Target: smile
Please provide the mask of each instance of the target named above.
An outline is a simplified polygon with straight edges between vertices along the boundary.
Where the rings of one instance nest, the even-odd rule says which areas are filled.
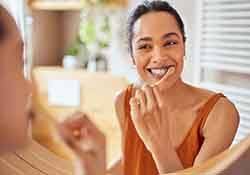
[[[161,78],[165,75],[166,75],[170,68],[175,66],[173,65],[169,65],[169,66],[154,68],[147,68],[147,70],[153,77],[157,78]]]

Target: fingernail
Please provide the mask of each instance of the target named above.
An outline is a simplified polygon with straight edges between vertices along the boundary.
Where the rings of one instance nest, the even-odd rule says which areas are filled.
[[[74,130],[73,132],[73,136],[77,138],[79,138],[81,133],[80,132],[79,130]]]

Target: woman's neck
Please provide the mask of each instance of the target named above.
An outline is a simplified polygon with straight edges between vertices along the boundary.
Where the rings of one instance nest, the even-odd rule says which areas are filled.
[[[160,90],[160,92],[162,95],[162,99],[164,102],[164,103],[168,104],[168,105],[171,110],[178,109],[179,109],[185,106],[191,101],[190,98],[192,98],[192,90],[191,86],[183,82],[182,79],[178,79],[180,80],[177,80],[175,84],[174,83],[171,87],[164,89]]]

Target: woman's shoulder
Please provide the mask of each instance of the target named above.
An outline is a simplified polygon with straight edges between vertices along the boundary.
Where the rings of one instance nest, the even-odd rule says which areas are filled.
[[[125,116],[125,102],[127,94],[129,90],[129,89],[133,87],[134,86],[130,85],[128,86],[124,89],[121,90],[116,93],[115,99],[114,104],[115,102],[115,108],[118,119],[121,127],[122,127],[124,122],[123,123]]]
[[[115,96],[115,107],[119,109],[120,109],[124,108],[125,102],[127,95],[133,96],[133,95],[135,91],[135,86],[132,84],[129,85],[125,88],[117,92]]]
[[[216,101],[216,105],[215,103],[214,108],[216,108],[226,110],[236,110],[236,108],[234,104],[221,92],[216,92],[203,88],[196,87],[192,87],[195,92],[194,94],[196,94],[197,98],[201,100],[203,104],[207,103],[210,100],[217,95],[219,95],[218,101]]]
[[[239,117],[238,111],[234,103],[227,98],[219,98],[215,105],[214,106],[211,112],[211,115],[217,115],[225,118],[225,120],[229,120],[231,119],[235,120],[236,118],[238,121],[238,115]]]
[[[204,106],[209,100],[210,99],[217,94],[216,92],[206,89],[187,84],[187,85],[189,89],[189,96],[193,97],[192,98],[191,102],[190,103],[193,108],[197,110],[198,110]]]
[[[209,130],[215,126],[215,122],[217,126],[222,126],[220,127],[228,126],[227,129],[237,128],[239,123],[239,114],[237,109],[233,102],[229,100],[229,99],[222,95],[218,96],[217,100],[213,102],[214,104],[212,105],[207,117],[203,130]],[[206,109],[206,103],[208,103],[210,99],[215,96],[223,93],[219,93],[205,89],[201,88],[196,88],[196,90],[200,97],[203,101],[201,105],[202,107],[203,105]]]
[[[225,112],[235,114],[237,113],[237,110],[233,102],[231,101],[222,94],[224,93],[219,92],[215,92],[207,89],[196,87],[193,86],[192,88],[196,97],[197,97],[197,101],[200,101],[200,103],[198,106],[202,107],[203,106],[207,103],[214,97],[219,94],[221,94],[218,99],[213,106],[213,107],[211,110],[211,115],[214,114]],[[223,114],[222,116],[224,116]]]
[[[196,94],[197,97],[203,99],[208,99],[208,98],[213,96],[217,94],[216,92],[203,88],[190,85],[189,85],[192,90],[194,94]]]
[[[207,119],[204,124],[202,128],[202,132],[205,137],[213,137],[217,134],[216,138],[220,139],[221,138],[225,139],[230,141],[230,145],[234,137],[238,128],[240,119],[238,111],[235,106],[229,99],[225,98],[220,98],[213,107],[211,111],[210,111]]]
[[[127,90],[128,89],[123,89],[119,91],[118,91],[115,96],[115,108],[118,109],[124,108],[123,105],[124,107],[125,98]]]

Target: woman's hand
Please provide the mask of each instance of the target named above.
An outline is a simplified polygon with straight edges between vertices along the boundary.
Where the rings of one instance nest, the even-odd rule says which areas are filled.
[[[86,175],[104,175],[106,171],[106,151],[105,146],[106,146],[104,134],[93,124],[85,114],[78,112],[71,117],[63,122],[59,126],[59,132],[62,138],[69,147],[75,152],[79,159],[82,167]]]
[[[152,87],[147,85],[141,89],[137,89],[134,97],[132,97],[130,101],[131,113],[132,120],[137,132],[147,148],[150,152],[154,152],[154,150],[164,146],[169,140],[168,122],[167,113],[167,109],[161,101],[160,98],[160,94],[156,86]]]
[[[169,127],[168,106],[161,100],[162,98],[157,86],[151,87],[147,85],[141,89],[136,90],[135,96],[131,98],[130,102],[131,112],[131,117],[136,130],[146,147],[151,153],[154,160],[156,164],[157,168],[160,173],[173,172],[173,171],[183,169],[182,164],[178,156],[170,139],[169,132]]]

